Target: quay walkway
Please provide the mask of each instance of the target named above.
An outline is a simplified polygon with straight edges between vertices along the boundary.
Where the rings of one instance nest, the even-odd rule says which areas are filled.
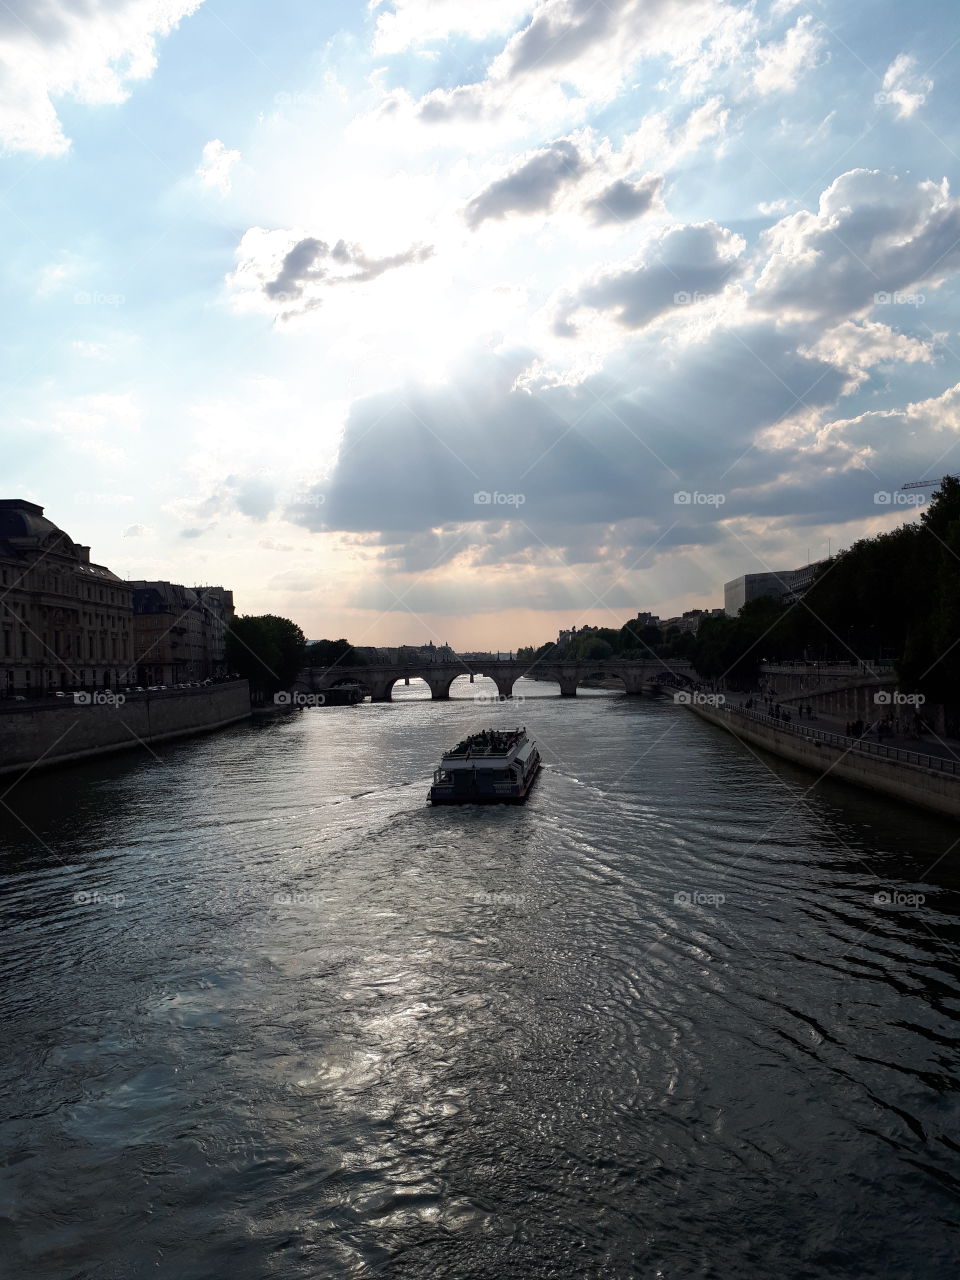
[[[898,745],[875,742],[792,720],[788,723],[769,714],[732,705],[711,706],[692,701],[684,704],[699,717],[727,731],[743,743],[751,744],[818,773],[820,777],[849,782],[956,820],[960,818],[960,753],[954,751],[954,744],[944,743],[935,750],[918,751]]]

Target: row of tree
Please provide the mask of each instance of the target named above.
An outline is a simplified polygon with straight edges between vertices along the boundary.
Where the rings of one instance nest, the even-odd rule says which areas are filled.
[[[960,481],[946,476],[920,519],[888,533],[862,539],[821,566],[803,598],[787,603],[767,596],[747,603],[736,617],[705,617],[695,635],[641,626],[634,620],[617,629],[603,628],[575,637],[562,656],[589,660],[610,657],[688,657],[703,679],[724,679],[746,688],[755,683],[761,662],[788,659],[872,662],[882,660],[895,662],[902,690],[924,694],[927,700],[960,712]],[[520,650],[518,655],[531,661],[562,655],[554,644]]]

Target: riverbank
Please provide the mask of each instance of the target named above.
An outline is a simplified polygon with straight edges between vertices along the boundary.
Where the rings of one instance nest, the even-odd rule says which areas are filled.
[[[182,737],[215,731],[249,718],[251,713],[248,682],[243,680],[200,688],[114,696],[109,690],[97,690],[86,705],[76,705],[72,698],[47,705],[7,704],[0,711],[0,774],[16,773],[68,763],[99,755],[139,748]]]
[[[736,708],[686,704],[697,716],[725,730],[741,740],[813,770],[823,777],[827,775],[951,818],[960,818],[960,762],[947,758],[878,744],[794,723],[786,725],[760,713]]]

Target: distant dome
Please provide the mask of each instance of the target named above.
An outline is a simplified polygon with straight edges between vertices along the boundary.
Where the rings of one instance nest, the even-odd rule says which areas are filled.
[[[60,535],[64,540],[65,549],[72,544],[68,536],[57,526],[43,515],[43,508],[35,504],[19,499],[0,500],[0,537],[11,539],[28,539],[42,541],[53,535]]]

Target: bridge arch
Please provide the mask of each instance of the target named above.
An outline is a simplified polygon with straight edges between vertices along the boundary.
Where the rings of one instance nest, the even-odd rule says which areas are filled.
[[[621,672],[601,667],[590,668],[590,664],[584,664],[585,669],[577,674],[576,680],[578,689],[581,685],[587,686],[587,681],[618,681],[622,687],[623,693],[642,692],[639,686],[635,691],[630,687],[633,682]],[[616,693],[620,690],[607,689],[603,691]]]
[[[421,668],[411,668],[396,672],[388,672],[372,680],[371,701],[391,701],[394,687],[405,680],[422,679],[429,688],[431,700],[448,700],[450,688],[454,680],[464,672],[458,671],[438,670],[425,666]]]

